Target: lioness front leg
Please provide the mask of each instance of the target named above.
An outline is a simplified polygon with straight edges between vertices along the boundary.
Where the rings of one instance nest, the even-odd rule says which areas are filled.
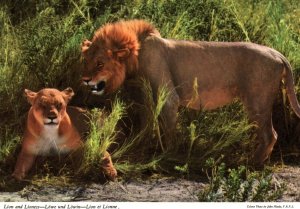
[[[104,175],[110,180],[114,181],[115,180],[117,176],[117,172],[112,162],[112,160],[110,155],[106,150],[105,152],[101,162],[101,167],[103,170]]]
[[[22,150],[18,157],[14,172],[13,172],[12,176],[18,180],[22,180],[26,175],[27,173],[31,168],[34,162],[36,157],[35,155],[28,152],[23,149]]]

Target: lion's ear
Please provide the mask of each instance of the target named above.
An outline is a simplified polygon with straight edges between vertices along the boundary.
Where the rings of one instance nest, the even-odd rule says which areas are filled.
[[[130,52],[131,51],[127,48],[123,48],[125,49],[121,49],[113,51],[114,56],[116,56],[118,58],[125,58],[129,56]]]
[[[67,88],[66,89],[62,91],[63,96],[66,102],[68,103],[74,95],[74,92],[72,88],[69,87]]]
[[[32,105],[37,94],[37,93],[27,89],[26,90],[25,88],[24,93],[27,98],[28,102]]]
[[[92,42],[86,39],[82,42],[81,47],[82,56],[86,58],[87,56],[87,52],[92,43]]]

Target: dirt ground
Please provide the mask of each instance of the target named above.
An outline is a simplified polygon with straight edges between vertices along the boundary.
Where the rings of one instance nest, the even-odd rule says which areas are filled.
[[[197,202],[197,195],[204,187],[206,183],[192,181],[170,177],[153,177],[145,180],[119,180],[115,182],[109,182],[105,184],[98,184],[94,183],[87,185],[74,185],[65,187],[49,185],[29,185],[17,192],[4,192],[0,193],[0,201],[81,201],[103,201],[107,202],[128,201],[159,201],[170,202],[174,201],[187,202]],[[287,187],[282,198],[278,201],[300,201],[300,167],[296,166],[285,166],[274,173],[273,177],[274,181],[283,182],[285,183]]]
[[[300,200],[300,167],[298,166],[285,166],[285,167],[279,170],[274,173],[274,179],[280,182],[285,183],[287,188],[286,189],[283,195],[283,197],[278,201],[295,202],[299,202]]]

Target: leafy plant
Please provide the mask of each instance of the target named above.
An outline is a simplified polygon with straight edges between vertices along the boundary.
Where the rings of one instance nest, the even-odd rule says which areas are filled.
[[[240,166],[237,168],[230,169],[226,169],[225,163],[221,163],[219,164],[211,158],[206,161],[206,166],[211,170],[211,174],[207,176],[209,177],[209,184],[199,195],[199,201],[203,201],[207,202],[214,201],[222,201],[239,202],[252,201],[256,202],[269,201],[275,201],[281,197],[285,189],[285,185],[272,181],[272,175],[271,170],[266,169],[260,172],[257,171],[251,172],[244,166]]]

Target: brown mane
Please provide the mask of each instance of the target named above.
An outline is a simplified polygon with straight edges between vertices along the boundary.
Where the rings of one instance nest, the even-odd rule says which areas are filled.
[[[97,48],[103,45],[109,50],[113,52],[117,50],[124,49],[126,48],[130,50],[130,54],[125,60],[126,69],[126,73],[129,74],[137,70],[138,68],[138,51],[140,48],[140,44],[142,40],[146,37],[151,34],[156,34],[154,35],[160,36],[159,32],[155,28],[154,26],[147,22],[140,20],[132,20],[130,21],[122,21],[113,23],[109,23],[100,28],[96,31],[92,40],[92,43],[95,44],[94,47]]]

